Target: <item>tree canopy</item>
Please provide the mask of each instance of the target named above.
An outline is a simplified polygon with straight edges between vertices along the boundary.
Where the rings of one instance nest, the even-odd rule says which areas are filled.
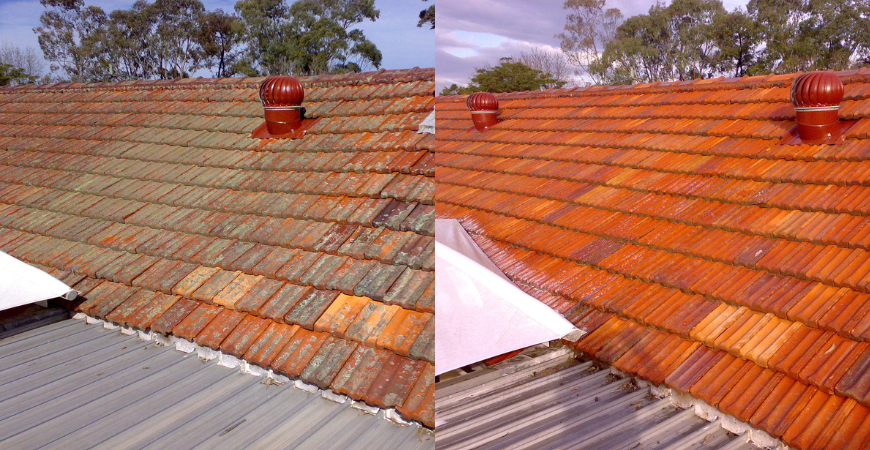
[[[138,0],[128,9],[120,9],[107,13],[98,7],[85,5],[84,0],[40,0],[45,9],[40,18],[41,26],[35,28],[43,53],[54,71],[62,78],[80,82],[185,77],[200,69],[210,69],[214,76],[287,74],[306,75],[360,71],[380,67],[382,56],[376,45],[354,26],[367,20],[375,21],[379,16],[374,0],[296,0],[289,4],[283,0],[239,0],[235,6],[235,14],[220,10],[207,11],[200,0]]]
[[[419,15],[419,20],[416,27],[422,27],[425,25],[431,25],[430,29],[435,29],[435,5],[431,5],[426,9],[422,10]],[[429,0],[421,0],[425,2]]]
[[[596,84],[624,84],[771,73],[785,73],[814,70],[840,70],[870,63],[870,3],[865,0],[750,0],[745,11],[738,9],[728,13],[719,0],[674,0],[669,4],[657,3],[646,13],[623,20],[619,10],[606,9],[604,0],[565,0],[565,9],[570,11],[566,18],[565,32],[558,34],[562,49],[573,63],[580,67],[580,73]]]
[[[497,66],[480,68],[476,69],[476,75],[471,79],[471,83],[466,87],[461,87],[455,84],[442,90],[441,95],[466,94],[477,92],[488,92],[493,93],[536,90],[548,88],[556,88],[564,86],[566,82],[555,79],[552,75],[532,68],[521,62],[509,57],[503,57]]]
[[[566,18],[566,23],[563,32],[555,35],[560,41],[560,46],[565,55],[571,63],[578,67],[578,74],[591,77],[595,83],[600,83],[604,81],[599,73],[589,68],[601,65],[601,53],[604,49],[604,45],[613,40],[617,28],[623,20],[623,14],[616,8],[606,8],[605,0],[566,0],[562,8],[569,12]]]
[[[46,9],[40,17],[41,26],[35,29],[40,46],[47,60],[52,62],[52,70],[63,70],[72,81],[102,81],[108,79],[109,69],[104,50],[107,40],[106,28],[108,17],[102,9],[94,6],[86,7],[83,0],[41,0],[40,2]]]
[[[27,84],[35,82],[38,78],[37,76],[29,75],[26,73],[24,69],[12,66],[12,65],[0,62],[0,86]]]

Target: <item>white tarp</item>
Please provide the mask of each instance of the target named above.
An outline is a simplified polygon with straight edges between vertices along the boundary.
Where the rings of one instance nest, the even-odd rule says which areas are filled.
[[[79,293],[45,272],[16,259],[3,252],[0,252],[0,311],[23,305],[60,297],[70,300],[75,299]]]
[[[561,338],[576,341],[584,334],[560,314],[524,292],[512,283],[481,250],[455,219],[436,219],[436,262],[436,315],[437,319],[435,348],[436,358],[436,375],[515,350]]]

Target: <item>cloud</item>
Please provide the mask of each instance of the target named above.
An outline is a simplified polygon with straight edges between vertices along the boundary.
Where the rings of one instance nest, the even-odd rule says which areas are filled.
[[[564,0],[544,0],[533,2],[526,0],[439,0],[437,12],[437,29],[435,62],[436,66],[436,82],[439,91],[450,84],[467,85],[476,68],[486,65],[496,65],[500,57],[513,56],[537,47],[552,51],[559,49],[559,40],[554,36],[564,29],[567,13],[563,8]],[[626,17],[647,13],[656,0],[608,0],[607,7],[617,7]],[[465,37],[464,33],[487,34],[501,38],[498,45],[487,45]],[[739,6],[745,6],[747,0],[725,0],[724,7],[730,11]]]

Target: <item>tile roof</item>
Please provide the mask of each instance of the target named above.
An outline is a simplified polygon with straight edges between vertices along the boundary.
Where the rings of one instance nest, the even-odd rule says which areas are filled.
[[[4,448],[88,448],[99,449],[168,448],[179,449],[210,448],[409,449],[434,450],[434,434],[419,427],[398,425],[384,418],[384,411],[377,416],[365,414],[345,398],[326,399],[324,394],[295,388],[293,382],[280,385],[272,380],[246,374],[163,346],[96,325],[87,325],[84,320],[66,320],[0,341],[0,378],[3,388],[0,392],[0,445]]]
[[[407,418],[432,426],[434,303],[433,289],[434,163],[431,134],[417,134],[418,125],[431,113],[434,102],[434,72],[432,68],[303,78],[306,117],[320,118],[304,138],[292,140],[252,139],[249,133],[264,120],[256,92],[261,79],[241,78],[214,80],[142,81],[107,84],[64,84],[0,89],[0,250],[54,273],[85,295],[77,310],[127,326],[167,333],[249,360],[310,383],[340,391],[379,407],[395,407]],[[372,356],[382,363],[366,364]]]
[[[606,87],[500,95],[501,122],[484,133],[474,132],[462,97],[441,97],[436,105],[438,123],[436,204],[438,217],[458,218],[493,261],[520,286],[589,333],[576,348],[627,372],[690,394],[799,448],[863,448],[870,444],[870,178],[870,71],[839,72],[846,89],[839,118],[857,121],[840,145],[784,145],[779,142],[795,124],[788,91],[795,74],[622,87]]]
[[[696,416],[691,408],[677,408],[669,398],[656,398],[647,384],[617,375],[585,358],[578,359],[565,349],[526,349],[521,355],[489,367],[472,367],[476,369],[436,383],[436,447],[440,450],[465,449],[690,449],[753,450],[759,448],[747,441],[747,433],[733,434],[723,428],[721,419],[713,419],[709,422]]]

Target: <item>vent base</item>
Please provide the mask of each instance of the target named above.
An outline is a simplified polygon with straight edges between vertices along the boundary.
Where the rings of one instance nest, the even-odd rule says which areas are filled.
[[[279,134],[270,134],[265,122],[261,124],[253,130],[251,137],[257,139],[299,139],[305,136],[308,130],[316,124],[319,118],[314,119],[304,119],[299,127],[287,133]]]

